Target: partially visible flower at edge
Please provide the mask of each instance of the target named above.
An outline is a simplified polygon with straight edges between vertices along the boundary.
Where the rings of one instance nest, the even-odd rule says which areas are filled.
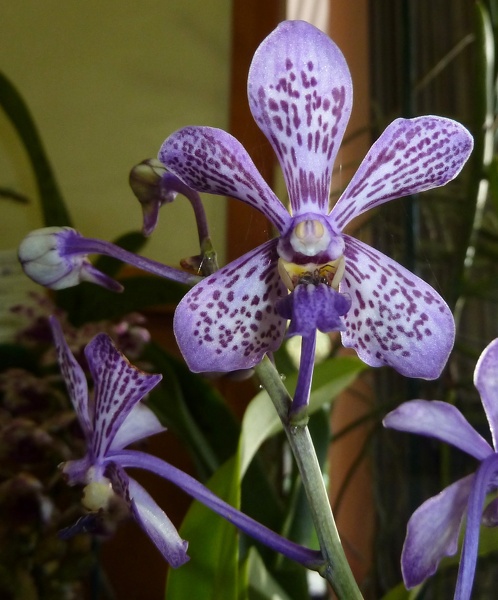
[[[157,418],[150,409],[139,402],[162,379],[161,375],[146,374],[129,363],[123,355],[117,351],[107,334],[98,334],[85,348],[85,354],[95,386],[94,401],[90,404],[87,382],[83,371],[68,347],[58,321],[52,317],[51,324],[62,373],[87,444],[87,453],[83,458],[63,463],[62,470],[70,484],[83,484],[84,488],[83,504],[89,510],[97,513],[108,509],[116,502],[124,502],[137,522],[152,540],[171,566],[178,567],[187,561],[187,542],[182,540],[173,524],[146,491],[134,479],[130,478],[117,460],[111,458],[111,453],[119,451],[134,442],[164,430]]]
[[[386,416],[383,422],[385,427],[431,437],[450,444],[476,458],[480,463],[475,473],[462,478],[422,504],[414,513],[409,521],[401,561],[403,577],[408,589],[421,583],[434,574],[441,559],[457,553],[459,533],[464,515],[467,509],[467,522],[457,583],[455,598],[461,600],[470,599],[476,565],[480,524],[498,526],[498,499],[493,500],[483,509],[486,494],[498,489],[498,339],[494,339],[484,350],[477,363],[474,374],[474,384],[479,392],[491,431],[493,447],[473,428],[457,408],[450,404],[439,401],[412,400],[404,403]]]

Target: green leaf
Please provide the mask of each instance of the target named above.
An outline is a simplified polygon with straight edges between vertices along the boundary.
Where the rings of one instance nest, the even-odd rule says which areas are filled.
[[[180,535],[189,542],[189,553],[191,560],[179,569],[169,571],[165,599],[170,600],[233,600],[237,598],[238,591],[238,534],[236,528],[199,502],[194,502],[190,508],[180,530]],[[220,497],[234,506],[239,507],[239,476],[236,459],[232,458],[219,469],[209,483],[208,487]]]
[[[423,584],[420,585],[410,590],[406,589],[403,583],[401,583],[394,588],[393,588],[386,594],[382,598],[381,600],[416,600],[423,588]]]
[[[248,600],[291,600],[282,588],[271,575],[267,569],[263,561],[253,546],[249,551],[247,560],[245,566],[248,588]]]
[[[261,391],[249,404],[244,416],[242,426],[242,433],[239,447],[240,457],[240,469],[242,477],[258,449],[265,440],[282,430],[282,425],[271,401],[266,391]],[[310,399],[309,412],[313,413],[326,403],[334,399],[338,394],[346,389],[367,366],[359,358],[352,356],[334,357],[323,362],[315,367]],[[295,388],[297,377],[297,373],[286,378],[285,384],[291,395]]]
[[[71,226],[71,220],[61,194],[52,168],[49,161],[36,126],[29,110],[21,95],[12,83],[4,74],[0,72],[0,105],[16,130],[22,142],[30,160],[35,176],[41,203],[43,218],[45,226]]]
[[[2,198],[25,204],[29,203],[29,199],[24,195],[10,188],[0,187],[0,198]]]

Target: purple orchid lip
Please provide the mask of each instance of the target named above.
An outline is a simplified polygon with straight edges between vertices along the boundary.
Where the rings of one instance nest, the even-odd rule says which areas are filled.
[[[271,305],[260,305],[263,297],[273,304],[285,295],[278,272],[291,291],[299,281],[321,283],[324,279],[312,275],[330,263],[333,270],[340,270],[334,262],[343,256],[340,274],[328,282],[352,300],[341,335],[344,346],[354,348],[362,360],[371,366],[389,365],[408,377],[438,378],[453,346],[455,333],[452,313],[440,295],[429,285],[392,260],[342,231],[355,217],[390,200],[444,185],[457,176],[472,151],[473,141],[467,129],[450,119],[428,116],[394,121],[373,145],[341,197],[329,213],[329,193],[333,165],[351,111],[352,85],[348,67],[338,47],[323,33],[305,21],[287,21],[279,25],[262,43],[254,55],[248,78],[248,98],[253,117],[276,151],[287,186],[291,208],[290,215],[262,178],[242,145],[226,132],[208,127],[186,127],[168,137],[159,151],[159,160],[188,186],[200,192],[232,196],[254,207],[268,218],[280,234],[276,247],[270,242],[241,257],[189,292],[175,314],[175,331],[179,346],[190,368],[195,371],[225,371],[250,368],[281,344],[286,326]],[[260,325],[261,306],[265,315],[265,328]]]

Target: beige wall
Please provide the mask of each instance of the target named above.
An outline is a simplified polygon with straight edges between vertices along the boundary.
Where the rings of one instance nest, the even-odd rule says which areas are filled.
[[[141,211],[127,184],[129,168],[145,158],[154,156],[169,133],[186,124],[202,124],[226,128],[228,121],[228,91],[230,38],[230,0],[105,0],[66,1],[60,0],[23,0],[0,4],[0,68],[18,87],[32,110],[75,224],[83,234],[109,239],[141,226]],[[0,200],[0,249],[15,247],[28,231],[41,225],[34,184],[27,159],[3,113],[0,117],[0,185],[11,187],[35,199],[30,206],[24,207]],[[174,264],[181,258],[198,252],[191,209],[187,202],[180,199],[174,205],[163,209],[160,224],[145,252],[148,256]],[[225,225],[225,199],[208,197],[206,203],[214,240],[219,250],[223,252]]]

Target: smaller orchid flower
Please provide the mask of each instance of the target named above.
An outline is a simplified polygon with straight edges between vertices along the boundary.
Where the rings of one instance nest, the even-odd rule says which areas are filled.
[[[498,337],[486,347],[478,360],[474,374],[474,383],[480,394],[491,432],[493,447],[473,428],[457,408],[445,402],[417,400],[406,402],[387,415],[383,422],[385,427],[427,436],[446,442],[474,457],[480,462],[475,474],[469,475],[447,487],[442,492],[423,503],[414,513],[409,521],[401,559],[402,571],[405,584],[409,589],[421,583],[434,574],[441,559],[457,553],[459,533],[464,515],[467,510],[467,523],[456,589],[455,598],[461,600],[470,598],[477,558],[480,523],[490,526],[498,526],[498,499],[491,501],[483,511],[486,494],[498,489]]]
[[[87,444],[87,453],[83,458],[64,463],[62,469],[70,484],[84,484],[82,503],[89,512],[76,523],[61,532],[63,537],[69,537],[76,532],[100,530],[99,517],[107,510],[118,513],[123,505],[128,508],[134,518],[155,544],[172,567],[179,567],[187,561],[187,542],[182,540],[172,523],[143,487],[126,474],[126,468],[137,468],[149,471],[173,483],[192,497],[200,501],[248,535],[287,557],[309,568],[318,570],[323,567],[324,561],[320,551],[308,549],[284,538],[223,501],[192,477],[158,458],[139,451],[125,449],[129,444],[164,430],[155,416],[140,400],[161,380],[161,375],[146,374],[130,364],[116,349],[107,334],[99,334],[86,346],[85,354],[95,386],[94,401],[89,403],[87,383],[82,369],[69,349],[57,319],[51,318],[51,324],[59,359],[60,367]]]
[[[87,444],[87,453],[83,458],[64,463],[62,469],[70,484],[84,484],[83,506],[93,513],[104,512],[116,505],[126,504],[134,518],[151,539],[171,566],[178,567],[187,561],[187,542],[182,540],[173,524],[146,491],[133,479],[129,477],[117,459],[112,459],[112,453],[120,451],[131,443],[164,430],[151,410],[139,402],[162,379],[161,375],[146,374],[130,364],[114,346],[107,334],[99,334],[86,346],[85,354],[95,386],[94,401],[90,403],[86,378],[82,369],[69,349],[57,319],[51,318],[51,325],[57,350],[60,367]]]

